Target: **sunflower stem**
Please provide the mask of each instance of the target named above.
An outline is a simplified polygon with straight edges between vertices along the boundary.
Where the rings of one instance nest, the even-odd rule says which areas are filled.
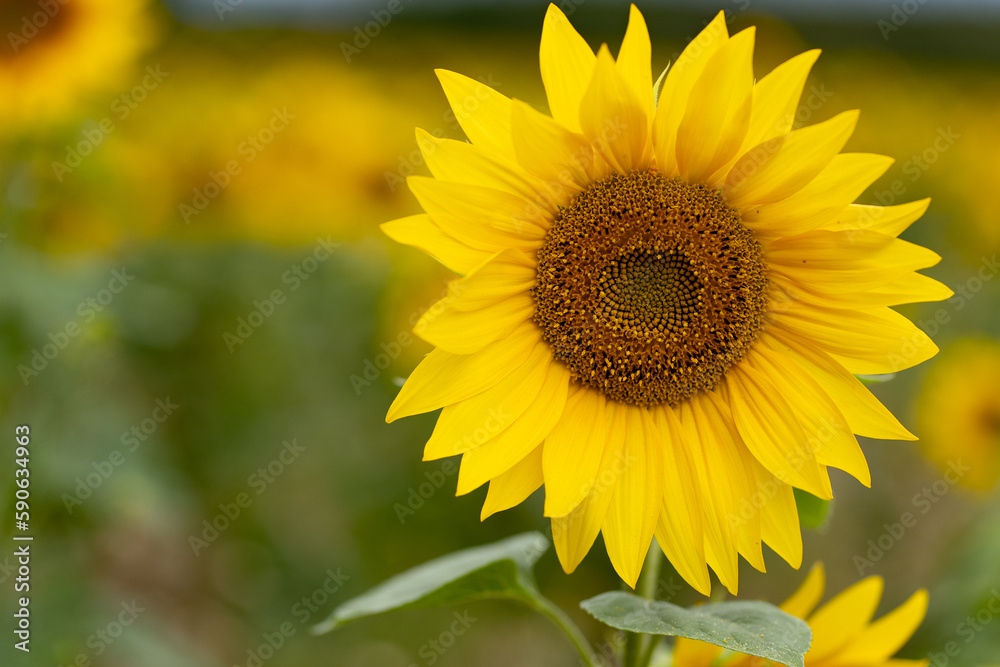
[[[658,586],[663,557],[663,553],[654,541],[647,554],[645,563],[637,584],[637,591],[643,598],[654,601]]]
[[[571,641],[581,656],[582,662],[585,667],[598,667],[597,658],[589,643],[580,630],[562,610],[546,598],[539,595],[529,597],[531,606],[537,611],[546,616],[562,630]]]
[[[639,663],[640,667],[648,667],[652,662],[657,646],[659,645],[662,638],[658,636],[649,635],[648,638],[648,643],[640,658]]]
[[[658,642],[660,638],[636,633],[627,633],[623,661],[624,667],[648,667]],[[655,599],[658,586],[663,555],[655,540],[651,545],[637,583],[636,592],[643,598],[651,601]]]

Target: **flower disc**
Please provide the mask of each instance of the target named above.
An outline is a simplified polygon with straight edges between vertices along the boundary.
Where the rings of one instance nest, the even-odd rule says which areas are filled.
[[[634,172],[626,176],[614,175],[580,192],[553,223],[538,254],[537,280],[532,292],[536,305],[535,320],[558,359],[568,366],[577,381],[602,392],[607,398],[635,405],[678,404],[700,390],[713,388],[728,368],[741,359],[761,329],[766,306],[767,280],[762,248],[740,220],[739,213],[707,187],[664,178],[652,172]]]

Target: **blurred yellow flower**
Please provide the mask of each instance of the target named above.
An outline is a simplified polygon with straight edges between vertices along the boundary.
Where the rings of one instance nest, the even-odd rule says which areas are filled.
[[[405,92],[406,108],[369,72],[336,59],[278,45],[265,58],[252,55],[231,58],[215,50],[183,43],[162,52],[157,61],[169,75],[167,91],[151,93],[82,165],[66,176],[59,222],[46,242],[63,249],[90,248],[159,235],[215,240],[249,238],[281,244],[314,243],[317,236],[345,240],[374,235],[381,220],[404,212],[408,205],[403,178],[424,166],[410,131],[402,130],[413,113],[443,122],[444,103],[433,94]],[[100,188],[76,187],[89,180]],[[130,214],[141,206],[142,217]],[[64,193],[77,195],[71,202]]]
[[[0,10],[0,86],[0,127],[3,132],[60,118],[73,112],[89,92],[115,86],[151,35],[144,0],[3,0]]]
[[[862,107],[866,112],[854,138],[859,146],[878,140],[885,151],[897,158],[895,166],[865,195],[874,203],[888,205],[933,194],[935,223],[945,226],[945,235],[973,262],[1000,250],[1000,225],[996,224],[995,205],[992,189],[982,187],[983,179],[996,172],[996,157],[1000,150],[1000,132],[995,111],[1000,105],[1000,74],[993,68],[972,68],[941,58],[919,63],[860,51],[848,51],[827,63],[823,78],[828,89],[851,97],[844,102]],[[925,225],[916,234],[930,235],[935,225]]]
[[[918,404],[921,447],[926,457],[944,470],[951,468],[953,463],[960,459],[966,471],[957,482],[968,488],[983,492],[993,489],[1000,477],[1000,343],[987,339],[960,341],[947,348],[926,376]]]
[[[926,590],[920,589],[895,610],[871,622],[884,590],[882,577],[869,577],[851,586],[815,610],[824,592],[825,574],[822,564],[817,563],[799,589],[781,605],[782,610],[806,621],[813,632],[812,644],[804,659],[805,667],[918,667],[929,664],[927,660],[902,660],[891,658],[908,640],[922,621],[927,611],[928,597]],[[775,664],[767,660],[738,653],[726,652],[721,647],[679,637],[673,648],[673,667],[759,667]]]

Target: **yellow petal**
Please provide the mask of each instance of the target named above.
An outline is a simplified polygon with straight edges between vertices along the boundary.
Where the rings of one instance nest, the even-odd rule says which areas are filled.
[[[602,45],[597,57],[597,63],[593,70],[593,76],[583,98],[580,110],[580,127],[590,143],[620,174],[647,168],[650,160],[651,148],[648,142],[648,116],[642,104],[616,69],[614,61],[606,45]]]
[[[873,438],[907,440],[916,440],[861,382],[839,363],[812,343],[795,334],[773,327],[762,339],[764,343],[772,346],[781,353],[795,358],[833,399],[840,409],[854,433]]]
[[[704,533],[700,502],[701,494],[697,486],[696,474],[678,432],[678,423],[672,407],[663,406],[653,411],[664,459],[664,493],[662,510],[655,533],[658,544],[680,575],[703,595],[709,595],[711,585],[704,552]]]
[[[874,154],[847,153],[836,155],[821,173],[797,193],[779,202],[749,209],[742,216],[744,223],[760,235],[786,235],[797,234],[818,228],[834,219],[892,165],[892,158]]]
[[[701,641],[678,637],[675,641],[671,655],[672,659],[670,664],[679,667],[713,667],[723,650],[721,647]]]
[[[569,130],[580,132],[579,115],[581,101],[590,82],[596,59],[592,50],[572,26],[562,11],[555,4],[550,4],[544,20],[540,49],[540,63],[541,75],[552,116]]]
[[[497,159],[491,154],[478,146],[462,141],[438,138],[422,130],[416,129],[417,142],[428,167],[435,178],[456,183],[482,186],[510,193],[544,208],[547,204],[536,187],[537,180],[515,164]]]
[[[874,614],[883,591],[883,581],[881,577],[873,576],[860,581],[837,595],[813,613],[807,620],[813,631],[812,645],[807,655],[810,663],[815,663],[834,653],[865,628]]]
[[[750,150],[736,162],[726,178],[722,191],[729,205],[736,208],[750,208],[780,201],[796,193],[820,173],[840,151],[853,132],[858,118],[858,111],[846,111],[824,122],[794,131],[758,145]]]
[[[766,257],[770,269],[783,274],[816,292],[833,294],[862,291],[883,286],[915,270],[929,267],[940,261],[940,256],[924,247],[882,234],[868,231],[840,232],[825,230],[814,230],[774,241],[766,246]]]
[[[821,562],[816,562],[806,578],[800,586],[780,607],[782,611],[802,619],[806,618],[815,608],[821,599],[825,588],[825,571]]]
[[[690,456],[698,487],[702,493],[700,500],[704,530],[706,558],[724,586],[735,596],[738,589],[738,552],[733,527],[719,508],[720,501],[716,498],[717,491],[728,482],[719,475],[699,430],[699,423],[704,422],[703,429],[709,425],[704,417],[700,418],[692,409],[693,401],[686,401],[679,406],[678,433]]]
[[[570,372],[560,363],[549,363],[546,376],[538,395],[519,418],[487,442],[463,455],[458,480],[456,495],[464,495],[509,469],[542,443],[561,416],[566,403],[570,378]]]
[[[447,302],[447,297],[430,308],[420,319],[413,331],[424,340],[441,349],[456,354],[469,354],[478,352],[492,343],[507,336],[520,325],[530,322],[535,309],[534,299],[527,293],[519,293],[474,311],[461,310]]]
[[[921,200],[893,206],[878,206],[853,204],[838,215],[837,220],[828,224],[827,228],[837,231],[872,231],[895,237],[907,229],[911,224],[922,216],[932,201],[928,198]]]
[[[754,85],[752,93],[752,107],[749,127],[740,150],[723,166],[707,179],[706,183],[713,188],[720,187],[737,160],[750,149],[764,142],[788,133],[802,108],[798,104],[805,81],[820,51],[816,49],[801,54],[783,63]],[[810,107],[805,109],[811,114],[811,97]]]
[[[444,408],[424,449],[424,461],[434,460],[464,453],[488,442],[522,416],[539,394],[548,372],[548,366],[553,363],[551,352],[545,343],[540,341],[535,346],[527,360],[494,385],[482,392]]]
[[[647,118],[651,121],[654,113],[653,96],[653,85],[651,67],[651,45],[648,29],[642,14],[633,3],[630,7],[629,21],[616,63],[616,67],[621,77],[629,86],[642,105]]]
[[[707,460],[714,466],[713,478],[717,483],[712,492],[715,499],[715,511],[720,514],[720,518],[731,525],[737,550],[756,570],[765,571],[762,551],[761,530],[761,515],[754,506],[755,500],[759,498],[761,491],[757,486],[757,478],[754,468],[755,461],[736,428],[729,405],[714,390],[701,393],[692,403]]]
[[[498,189],[476,185],[457,183],[418,176],[410,176],[407,183],[412,188],[415,183],[421,195],[430,203],[429,215],[445,215],[458,218],[468,226],[472,223],[485,225],[520,239],[533,240],[544,236],[550,225],[548,214],[532,205],[521,197]]]
[[[677,175],[676,146],[678,128],[687,109],[689,95],[711,57],[728,39],[725,13],[721,10],[710,23],[685,48],[675,63],[669,67],[660,95],[653,123],[652,136],[657,169],[666,179]]]
[[[776,388],[786,399],[791,409],[790,418],[798,419],[815,453],[818,463],[845,470],[868,488],[871,484],[871,476],[866,459],[846,420],[833,400],[812,377],[808,372],[787,355],[782,355],[773,347],[758,345],[747,355],[746,361],[770,379]]]
[[[541,338],[540,332],[535,325],[529,323],[520,327],[507,337],[499,340],[478,353],[467,355],[457,355],[435,349],[421,361],[407,380],[389,409],[386,419],[390,423],[398,418],[431,411],[471,397],[495,385],[524,362]]]
[[[554,201],[561,205],[567,203],[575,194],[595,180],[596,175],[593,150],[584,136],[570,131],[551,118],[542,114],[520,101],[515,101],[513,107],[514,144],[518,160],[523,167],[545,184],[546,191]]]
[[[830,308],[859,308],[866,309],[912,303],[942,301],[954,295],[953,291],[945,285],[927,276],[921,274],[910,272],[883,285],[863,291],[843,293],[828,293],[814,291],[815,287],[805,285],[774,270],[769,276],[772,282],[779,286],[793,299]]]
[[[680,176],[688,182],[703,182],[736,154],[743,143],[750,121],[753,80],[752,64],[755,32],[754,28],[749,28],[732,37],[709,59],[702,74],[691,90],[687,110],[678,128],[676,156]]]
[[[888,308],[877,308],[866,310],[831,309],[790,301],[780,311],[774,310],[770,316],[776,328],[781,327],[811,342],[829,354],[853,374],[873,374],[892,373],[918,364],[934,356],[939,349],[928,336],[902,315]]]
[[[397,242],[417,248],[427,253],[456,273],[466,274],[487,260],[492,253],[470,247],[444,232],[425,213],[402,218],[384,223],[380,227],[385,234]]]
[[[541,244],[545,231],[517,216],[523,212],[527,216],[532,209],[529,202],[492,189],[419,176],[411,176],[406,180],[409,188],[432,219],[445,233],[472,247],[493,253],[508,248],[514,248],[532,254]],[[505,207],[508,198],[516,198],[520,208]],[[490,193],[496,193],[501,196],[493,197]]]
[[[757,477],[758,496],[754,497],[754,503],[760,507],[761,515],[761,537],[775,552],[794,568],[799,568],[802,562],[803,548],[799,517],[792,487],[776,477],[755,461],[754,469]]]
[[[543,468],[545,479],[545,517],[561,517],[572,511],[588,494],[593,486],[599,470],[604,452],[607,435],[606,400],[604,396],[588,389],[581,389],[569,397],[562,417],[547,437],[543,449]]]
[[[481,520],[484,520],[493,514],[513,507],[524,501],[542,485],[541,447],[537,447],[532,452],[506,472],[490,480],[488,493],[481,514]]]
[[[511,139],[511,100],[485,84],[460,74],[442,69],[435,69],[436,73],[456,119],[471,142],[488,152],[498,155],[512,162],[515,158]]]
[[[750,126],[744,142],[744,149],[748,149],[768,140],[786,133],[791,130],[797,112],[799,99],[810,71],[821,52],[818,48],[798,55],[778,66],[756,84],[753,90],[753,105]]]
[[[664,460],[656,428],[646,408],[623,406],[618,408],[625,413],[624,467],[615,487],[602,530],[608,555],[617,573],[629,586],[634,587],[650,547],[662,504],[664,485]]]
[[[889,283],[859,295],[859,301],[871,307],[897,305],[910,303],[942,301],[954,296],[954,291],[942,283],[927,276],[916,273],[909,273]]]
[[[561,565],[567,573],[573,572],[588,552],[602,527],[619,477],[627,464],[624,455],[624,411],[615,407],[619,404],[609,403],[606,408],[607,430],[608,436],[599,472],[587,497],[568,515],[552,519],[553,542]]]
[[[769,378],[747,364],[739,364],[728,371],[726,378],[726,387],[735,422],[746,445],[760,463],[780,480],[825,499],[833,498],[827,474],[819,464],[805,434],[788,403],[775,388]]]
[[[454,280],[449,285],[448,294],[427,310],[432,318],[434,312],[449,307],[461,311],[474,311],[497,303],[509,297],[529,291],[535,280],[536,260],[517,250],[507,249],[494,255],[463,278]]]
[[[894,654],[908,641],[925,617],[928,605],[928,595],[926,590],[920,589],[900,607],[880,618],[853,639],[837,654],[836,659],[842,664],[873,664],[880,665]]]

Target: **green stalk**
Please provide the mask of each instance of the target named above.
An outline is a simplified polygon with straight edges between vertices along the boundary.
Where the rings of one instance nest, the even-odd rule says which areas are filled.
[[[546,598],[539,595],[529,597],[528,602],[536,610],[547,617],[561,629],[569,638],[579,653],[585,667],[598,667],[597,658],[588,642],[579,629],[563,611]]]
[[[636,587],[637,594],[648,600],[654,600],[659,582],[663,556],[661,549],[654,541],[647,553],[646,559]],[[656,645],[661,637],[648,636],[638,633],[627,633],[623,663],[624,667],[648,667]]]

